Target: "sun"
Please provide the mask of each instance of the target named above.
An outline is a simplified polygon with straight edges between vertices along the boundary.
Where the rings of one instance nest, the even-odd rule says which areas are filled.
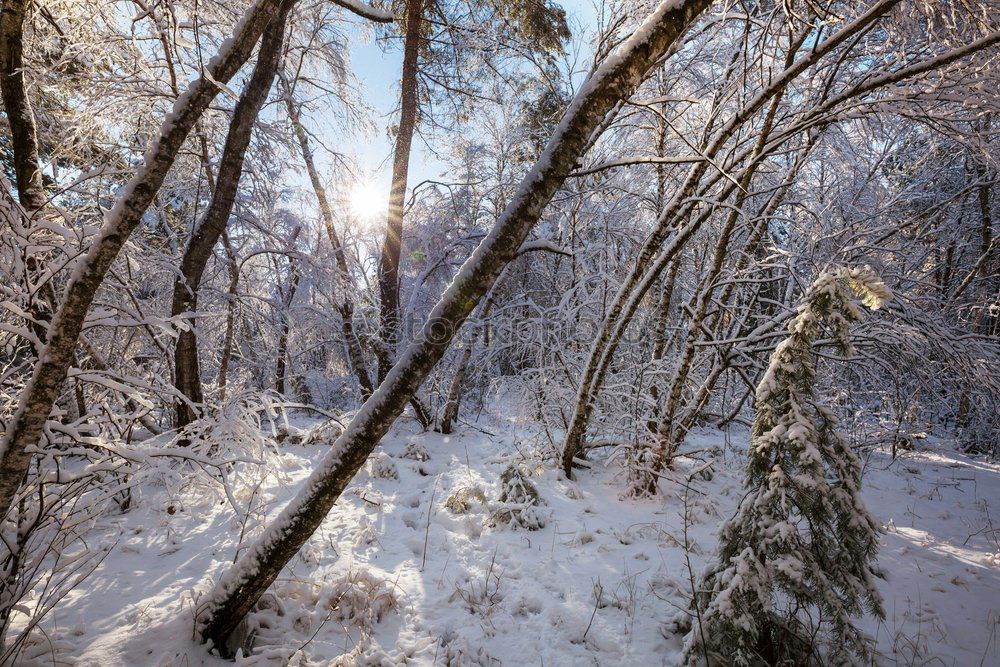
[[[371,222],[386,214],[388,202],[386,193],[373,183],[369,181],[357,181],[348,192],[348,203],[351,214],[363,222]]]

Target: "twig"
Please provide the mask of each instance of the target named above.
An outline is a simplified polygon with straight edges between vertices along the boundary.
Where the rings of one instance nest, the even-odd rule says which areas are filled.
[[[581,640],[585,640],[594,620],[603,592],[603,589],[599,577],[594,585],[594,589],[595,601],[593,611]]]
[[[421,565],[420,570],[423,571],[426,563],[426,557],[429,535],[429,527],[431,515],[433,508],[433,503],[435,496],[438,483],[440,476],[435,478],[435,484],[433,488],[428,509],[425,527],[425,532]]]
[[[697,597],[697,589],[692,566],[690,560],[690,544],[688,535],[689,519],[689,502],[688,493],[689,487],[685,485],[685,490],[683,504],[683,522],[684,552],[687,571],[691,588],[692,602],[695,611],[701,645],[703,652],[706,666],[711,667],[702,619],[699,601]]]

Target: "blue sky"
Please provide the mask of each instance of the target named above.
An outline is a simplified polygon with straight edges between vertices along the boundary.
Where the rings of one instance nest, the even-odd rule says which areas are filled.
[[[340,141],[344,150],[353,156],[362,174],[371,180],[375,189],[387,193],[390,178],[392,145],[386,134],[386,127],[393,122],[393,112],[398,103],[398,80],[400,75],[402,55],[398,47],[385,51],[371,40],[367,44],[356,40],[351,50],[352,66],[356,76],[363,86],[363,93],[369,105],[375,109],[375,131],[372,136],[358,137],[344,145],[342,137]],[[421,139],[416,137],[411,155],[409,182],[411,186],[425,179],[437,177],[443,167],[424,148]],[[571,26],[582,24],[589,30],[596,24],[596,17],[592,0],[566,0],[558,3],[568,12]]]

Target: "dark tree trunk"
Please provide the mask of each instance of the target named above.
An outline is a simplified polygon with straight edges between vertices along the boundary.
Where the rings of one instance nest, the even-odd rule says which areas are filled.
[[[31,216],[46,206],[47,198],[44,191],[42,174],[40,170],[35,118],[27,94],[23,70],[23,24],[27,14],[28,0],[5,0],[0,11],[0,87],[6,116],[10,125],[16,184],[20,202]]]
[[[406,0],[406,23],[402,72],[401,78],[400,117],[395,145],[386,231],[379,267],[379,279],[381,334],[389,354],[379,356],[378,379],[381,384],[394,362],[399,336],[399,278],[404,200],[407,186],[409,157],[417,119],[418,107],[417,86],[421,20],[424,0]]]
[[[980,275],[985,279],[984,284],[987,299],[996,300],[1000,294],[1000,283],[997,279],[997,265],[995,259],[997,252],[994,247],[996,240],[993,230],[993,216],[991,202],[991,191],[995,186],[997,170],[990,168],[983,160],[977,159],[975,163],[976,178],[979,184],[977,190],[981,225],[980,266]],[[979,325],[982,333],[997,336],[1000,331],[1000,316],[995,309],[985,308],[982,311],[986,321]],[[978,129],[987,141],[992,123],[992,115],[988,113]]]
[[[479,323],[475,326],[463,351],[454,374],[452,380],[437,430],[444,434],[451,434],[458,418],[462,395],[463,385],[476,343],[480,335],[488,331],[488,318],[494,304],[494,297],[498,288],[504,283],[504,278],[498,278],[491,287],[486,297],[478,317]]]
[[[519,187],[489,235],[471,255],[429,315],[423,329],[354,418],[297,495],[200,603],[197,626],[201,637],[224,651],[227,639],[288,562],[322,522],[333,505],[446,350],[456,332],[507,264],[515,257],[523,241],[588,146],[595,129],[620,100],[631,95],[649,71],[700,12],[710,4],[710,0],[664,1],[633,36],[620,47],[618,54],[596,70],[569,107],[538,162]]]
[[[221,159],[211,202],[203,217],[196,223],[182,258],[179,276],[175,282],[171,307],[171,318],[196,311],[198,288],[214,247],[225,230],[233,207],[253,127],[273,82],[281,55],[286,19],[295,0],[283,0],[264,33],[258,57],[253,72],[234,109]],[[194,328],[196,323],[193,315],[187,318],[189,326],[179,332],[174,353],[175,386],[185,398],[177,401],[175,427],[182,428],[198,417],[198,407],[203,401],[203,396],[198,357],[198,343]]]
[[[658,363],[663,360],[666,347],[669,338],[666,330],[669,320],[670,309],[673,299],[674,286],[683,260],[679,257],[672,262],[660,294],[654,315],[652,337],[651,361]],[[652,417],[647,422],[647,428],[652,434],[657,432],[660,411],[659,406],[660,393],[658,385],[654,383],[650,386],[650,395],[653,402]]]
[[[473,350],[476,338],[473,333],[463,351],[453,377],[440,421],[438,431],[444,434],[452,433],[454,424],[458,417],[462,392],[462,387]]]
[[[27,92],[23,68],[23,27],[28,11],[28,0],[12,0],[4,3],[0,15],[0,88],[5,112],[10,128],[12,149],[18,199],[29,221],[39,215],[47,204],[39,158],[36,122]],[[57,300],[51,283],[46,281],[40,285],[37,296],[27,305],[32,317],[28,324],[38,342],[34,351],[36,359],[45,341],[48,323],[57,305]],[[25,260],[30,276],[39,274],[38,260],[30,254]]]
[[[280,332],[277,351],[275,391],[284,397],[286,391],[287,359],[288,340],[290,331],[290,320],[289,311],[294,301],[299,281],[299,273],[294,259],[290,255],[289,260],[289,271],[290,275],[288,289],[283,299],[284,310],[281,314]]]
[[[226,326],[223,343],[223,350],[221,354],[218,384],[220,391],[220,402],[225,400],[229,366],[231,362],[234,334],[237,287],[239,279],[239,267],[236,260],[236,256],[226,231],[224,231],[222,237],[229,263],[230,277],[230,283],[227,293],[227,311]]]

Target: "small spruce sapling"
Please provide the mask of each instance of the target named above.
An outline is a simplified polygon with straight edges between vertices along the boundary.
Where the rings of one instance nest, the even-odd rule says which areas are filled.
[[[891,293],[868,267],[858,269],[840,268],[823,272],[811,286],[788,327],[790,335],[777,346],[755,394],[757,413],[752,432],[745,486],[747,493],[734,516],[721,527],[718,559],[704,575],[694,601],[697,618],[686,640],[686,655],[689,663],[707,659],[714,664],[806,664],[814,661],[821,647],[834,662],[863,660],[871,653],[870,641],[851,620],[865,611],[882,618],[885,612],[873,579],[880,574],[874,564],[882,528],[865,508],[860,495],[861,466],[845,440],[837,433],[835,416],[813,397],[816,366],[813,341],[825,323],[843,356],[854,353],[847,327],[861,316],[853,295],[873,311],[891,298]]]
[[[525,472],[518,466],[510,465],[501,474],[500,480],[499,507],[492,515],[489,524],[495,526],[505,526],[515,529],[538,530],[544,527],[546,523],[545,519],[538,506],[546,504]]]

